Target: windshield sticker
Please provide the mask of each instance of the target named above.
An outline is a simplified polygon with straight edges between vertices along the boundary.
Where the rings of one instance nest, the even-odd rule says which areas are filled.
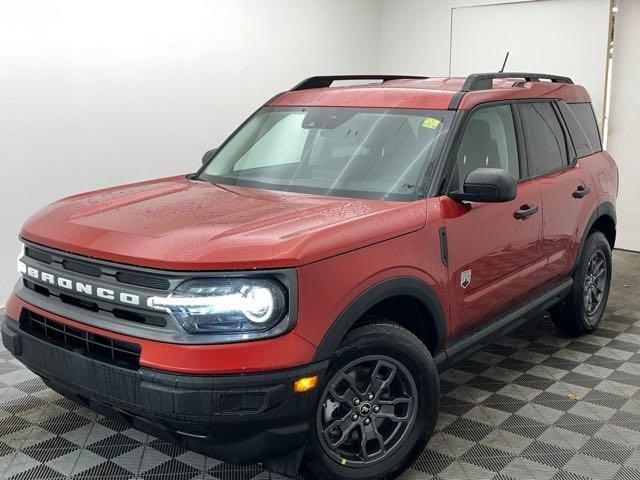
[[[425,117],[421,125],[424,128],[432,129],[436,129],[441,123],[441,121],[435,118],[431,117]]]

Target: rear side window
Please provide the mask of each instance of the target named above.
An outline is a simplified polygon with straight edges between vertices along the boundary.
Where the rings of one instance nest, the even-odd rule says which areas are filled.
[[[598,152],[602,150],[600,135],[593,109],[590,103],[576,103],[572,104],[569,104],[569,108],[571,109],[587,137],[593,148],[593,152]]]
[[[559,120],[551,103],[540,102],[520,105],[520,113],[523,125],[527,155],[531,175],[535,176],[556,170],[568,165],[567,147],[563,130]]]
[[[576,152],[576,156],[579,158],[587,156],[597,151],[588,139],[586,134],[583,129],[572,110],[565,102],[561,101],[557,103],[568,130]]]

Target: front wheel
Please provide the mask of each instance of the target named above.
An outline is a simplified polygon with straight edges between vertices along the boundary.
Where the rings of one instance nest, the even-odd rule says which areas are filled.
[[[564,332],[571,335],[578,335],[591,332],[597,328],[603,316],[607,303],[611,281],[612,269],[612,256],[609,244],[605,236],[601,232],[595,231],[587,239],[580,259],[574,274],[574,283],[570,293],[564,302],[551,309],[551,316],[557,327]]]
[[[364,326],[351,332],[341,345],[332,362],[326,377],[313,422],[310,444],[304,468],[306,477],[325,480],[361,479],[378,480],[394,478],[412,464],[433,430],[438,415],[439,397],[439,378],[433,359],[424,344],[410,332],[396,324],[383,322]]]

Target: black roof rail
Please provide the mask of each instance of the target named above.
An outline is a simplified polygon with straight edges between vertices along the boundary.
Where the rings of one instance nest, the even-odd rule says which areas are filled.
[[[555,75],[536,73],[508,72],[499,72],[495,73],[482,73],[472,74],[468,76],[461,90],[463,92],[467,92],[477,90],[491,89],[493,84],[493,79],[516,78],[521,78],[528,82],[538,82],[542,80],[548,80],[554,83],[574,84],[573,83],[572,79],[568,77]]]
[[[390,80],[409,79],[426,79],[430,77],[403,75],[333,75],[329,76],[316,76],[308,78],[304,80],[292,88],[291,91],[296,91],[315,88],[322,88],[329,87],[336,81],[379,80],[385,82]]]

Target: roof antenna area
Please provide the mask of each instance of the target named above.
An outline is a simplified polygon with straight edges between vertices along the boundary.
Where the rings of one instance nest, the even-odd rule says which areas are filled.
[[[509,56],[510,52],[508,51],[507,50],[501,70],[500,69],[499,73],[503,73],[505,69]]]

